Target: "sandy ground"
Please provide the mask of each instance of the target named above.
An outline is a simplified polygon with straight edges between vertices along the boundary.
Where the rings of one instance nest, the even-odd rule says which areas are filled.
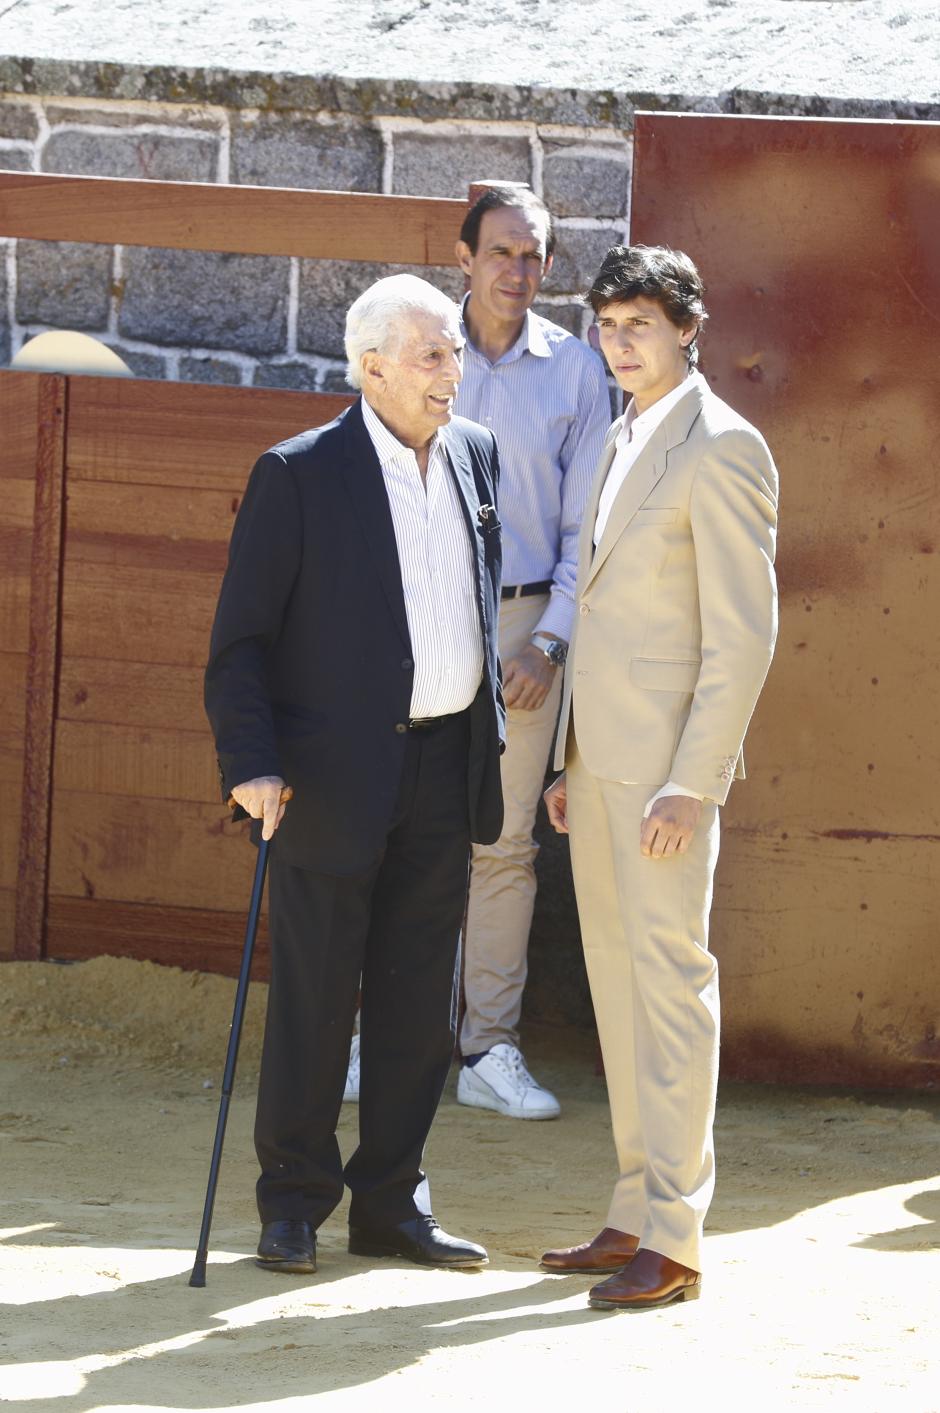
[[[254,1268],[253,1156],[250,1133],[264,987],[253,989],[216,1213],[208,1286],[194,1291],[186,1285],[201,1209],[233,989],[227,980],[103,958],[76,966],[13,964],[0,968],[2,1186],[0,1190],[0,1401],[22,1410],[227,1409],[316,1410],[574,1408],[587,1402],[623,1413],[653,1413],[687,1404],[728,1409],[860,1409],[872,1413],[940,1410],[936,1323],[940,1285],[940,1158],[937,1099],[725,1086],[719,1103],[719,1186],[709,1225],[703,1299],[645,1314],[595,1312],[585,1306],[589,1278],[546,1276],[535,1260],[544,1246],[582,1238],[601,1226],[613,1170],[603,1081],[594,1076],[590,1039],[550,1029],[526,1037],[532,1066],[560,1094],[564,1116],[552,1124],[524,1124],[457,1107],[450,1084],[427,1153],[438,1215],[450,1229],[485,1240],[492,1263],[479,1273],[432,1272],[391,1261],[372,1263],[346,1254],[342,1211],[321,1231],[321,1270],[313,1277],[278,1277]],[[356,1109],[346,1105],[341,1125],[345,1152],[355,1141]]]

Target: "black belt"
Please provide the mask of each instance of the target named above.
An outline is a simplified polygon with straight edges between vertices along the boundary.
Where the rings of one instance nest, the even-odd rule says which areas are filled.
[[[501,590],[501,599],[505,600],[532,596],[549,592],[552,587],[552,581],[541,581],[517,586],[503,586]]]
[[[464,713],[455,713],[436,717],[420,718],[409,718],[407,725],[409,731],[422,732],[433,732],[445,724],[454,720]]]

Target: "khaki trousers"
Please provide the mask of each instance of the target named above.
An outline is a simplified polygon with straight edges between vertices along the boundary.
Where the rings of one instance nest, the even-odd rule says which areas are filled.
[[[527,972],[527,948],[536,891],[534,863],[538,848],[531,836],[560,705],[562,671],[555,669],[555,680],[543,705],[537,710],[509,710],[507,714],[507,746],[500,763],[505,815],[502,835],[494,845],[473,846],[464,965],[465,1014],[459,1038],[462,1055],[480,1053],[501,1042],[518,1045],[518,1027]],[[547,594],[503,601],[500,612],[499,637],[500,658],[504,664],[527,644],[544,611]]]
[[[706,800],[689,852],[666,859],[646,860],[639,851],[640,824],[651,786],[621,784],[590,775],[580,757],[572,735],[568,750],[567,794],[572,863],[585,957],[603,1054],[619,1171],[605,1225],[638,1236],[641,1245],[701,1272],[702,1226],[714,1189],[713,1124],[718,1071],[719,1011],[717,964],[707,949],[708,921],[719,842],[718,806]]]

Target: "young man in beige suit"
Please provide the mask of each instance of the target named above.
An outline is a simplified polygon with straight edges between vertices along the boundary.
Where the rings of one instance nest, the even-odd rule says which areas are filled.
[[[620,1174],[603,1231],[584,1245],[544,1253],[546,1269],[613,1274],[589,1292],[597,1308],[645,1308],[699,1295],[703,1222],[714,1188],[713,1120],[718,1066],[719,1020],[717,966],[707,947],[709,910],[719,841],[718,814],[734,778],[743,778],[742,741],[769,666],[776,634],[774,559],[778,480],[773,460],[761,435],[713,393],[695,369],[697,340],[705,317],[702,282],[690,258],[665,248],[636,246],[609,250],[589,295],[610,370],[632,400],[607,437],[581,530],[574,636],[567,663],[556,762],[566,769],[545,795],[553,825],[571,836],[571,855],[587,966],[603,1053]]]

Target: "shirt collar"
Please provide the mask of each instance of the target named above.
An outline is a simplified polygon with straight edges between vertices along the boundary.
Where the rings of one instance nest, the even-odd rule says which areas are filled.
[[[416,459],[414,450],[402,443],[386,426],[363,395],[361,402],[361,407],[364,423],[382,468],[386,467],[404,458]],[[440,448],[440,432],[436,432],[429,446],[429,460]]]
[[[527,351],[537,357],[551,357],[551,351],[538,318],[530,308],[526,313],[522,328],[516,341],[498,362],[511,361]],[[467,292],[461,303],[461,329],[468,347],[481,356],[473,343],[464,317],[467,303],[471,292]]]
[[[630,441],[648,438],[656,428],[693,387],[704,385],[704,379],[697,370],[691,370],[686,378],[667,394],[654,403],[642,413],[638,413],[632,398],[624,416],[623,425],[617,439],[618,445],[623,445]]]

